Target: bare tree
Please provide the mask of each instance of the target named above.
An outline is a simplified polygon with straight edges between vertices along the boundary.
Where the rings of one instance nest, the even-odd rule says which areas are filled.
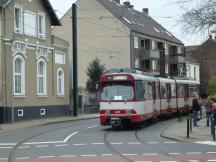
[[[207,31],[216,29],[216,0],[175,0],[175,2],[181,6],[181,9],[184,5],[185,12],[180,19],[180,23],[184,26],[183,27],[184,32],[195,33],[204,33]]]

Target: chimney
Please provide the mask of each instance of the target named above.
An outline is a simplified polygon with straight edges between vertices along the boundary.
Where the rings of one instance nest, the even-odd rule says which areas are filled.
[[[127,8],[130,8],[131,6],[129,1],[127,1],[123,3]]]
[[[144,14],[149,15],[149,9],[147,8],[143,8],[143,13],[146,13]]]
[[[118,3],[119,4],[120,4],[120,0],[114,0],[114,2]]]

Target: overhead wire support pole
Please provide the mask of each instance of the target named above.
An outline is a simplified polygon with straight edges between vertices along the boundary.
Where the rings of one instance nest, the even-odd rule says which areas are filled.
[[[77,105],[78,107],[77,101],[78,103],[77,90],[78,89],[77,82],[77,7],[75,3],[73,3],[72,6],[72,33],[73,37],[72,39],[73,45],[72,49],[73,47],[73,59],[72,57],[73,61],[73,116],[77,116],[78,114],[78,109]]]

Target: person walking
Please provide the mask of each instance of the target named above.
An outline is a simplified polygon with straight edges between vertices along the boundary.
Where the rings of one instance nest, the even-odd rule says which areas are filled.
[[[200,110],[200,106],[198,101],[195,97],[192,102],[193,116],[193,126],[198,126],[197,122],[198,118],[198,113]]]
[[[206,105],[205,103],[206,109],[206,117],[207,123],[206,121],[206,126],[209,127],[209,123],[212,112],[212,106],[213,102],[209,96],[207,99]]]

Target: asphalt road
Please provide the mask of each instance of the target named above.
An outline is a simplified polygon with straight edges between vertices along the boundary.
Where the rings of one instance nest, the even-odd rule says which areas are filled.
[[[167,127],[173,123],[176,119],[163,120],[140,127],[117,130],[114,130],[109,127],[101,127],[97,118],[92,120],[85,120],[39,126],[0,134],[0,162],[10,161],[11,162],[46,162],[50,161],[55,162],[67,162],[71,161],[78,162],[134,162],[161,161],[165,162],[184,161],[189,161],[193,162],[200,161],[216,161],[216,146],[208,145],[204,145],[193,143],[188,143],[170,140],[160,137],[161,132]]]

